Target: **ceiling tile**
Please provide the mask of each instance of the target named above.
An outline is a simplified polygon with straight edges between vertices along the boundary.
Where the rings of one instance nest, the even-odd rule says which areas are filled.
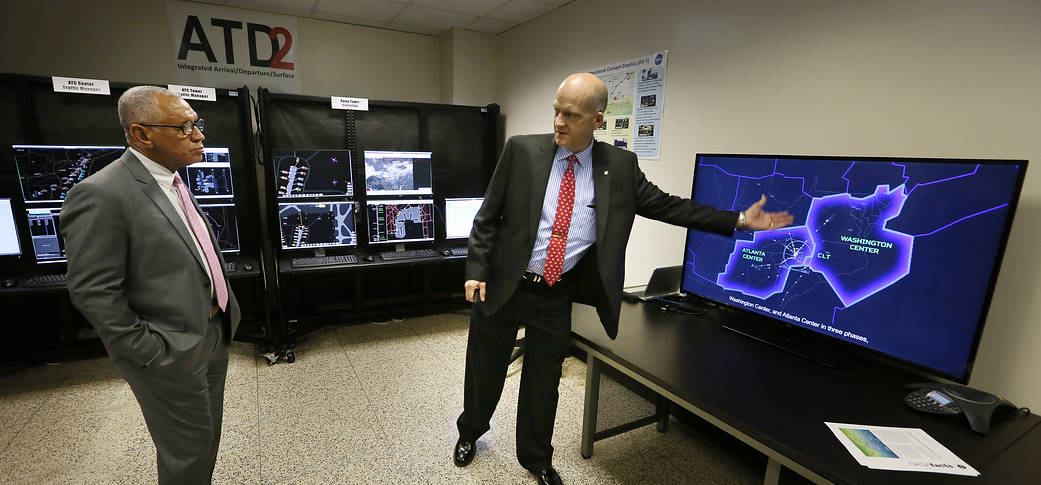
[[[323,12],[314,12],[313,18],[342,23],[374,27],[382,27],[387,23],[387,19],[376,19],[362,18]]]
[[[504,20],[522,23],[530,20],[548,12],[556,8],[553,4],[542,3],[532,0],[510,0],[510,1],[487,16],[495,19]]]
[[[228,0],[228,6],[234,7],[251,9],[274,13],[290,15],[309,18],[313,1],[273,0]]]
[[[467,29],[492,34],[498,34],[503,32],[516,25],[516,23],[483,17],[464,27]]]
[[[541,3],[546,3],[553,4],[557,6],[561,6],[565,4],[569,3],[573,0],[535,0]]]
[[[381,19],[385,22],[390,20],[401,11],[405,4],[396,1],[386,0],[319,0],[314,9],[315,14],[322,13],[334,14],[353,18],[370,19]]]
[[[393,19],[393,23],[403,25],[429,28],[443,30],[458,27],[462,27],[477,19],[475,16],[417,6],[409,5],[396,17]]]
[[[384,28],[388,29],[414,33],[438,36],[444,33],[448,29],[442,29],[423,27],[411,26],[392,23],[386,25]]]
[[[414,0],[411,4],[421,6],[428,7],[479,16],[483,16],[506,3],[507,0]]]

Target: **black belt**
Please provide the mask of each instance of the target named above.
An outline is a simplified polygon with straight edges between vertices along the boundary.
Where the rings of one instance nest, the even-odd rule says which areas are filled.
[[[544,277],[539,274],[526,269],[521,276],[521,285],[527,287],[537,289],[546,289],[562,287],[562,283],[570,281],[570,273],[563,273],[552,287],[548,285]]]

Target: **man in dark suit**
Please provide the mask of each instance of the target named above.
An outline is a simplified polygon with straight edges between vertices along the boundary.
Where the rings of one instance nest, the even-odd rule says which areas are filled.
[[[469,242],[465,289],[467,300],[474,302],[468,340],[464,389],[464,409],[457,422],[460,435],[453,456],[456,466],[468,466],[476,451],[476,440],[489,429],[489,422],[501,394],[513,344],[519,325],[524,323],[526,340],[517,417],[517,455],[519,463],[535,475],[540,484],[560,484],[561,480],[551,463],[551,443],[562,363],[568,347],[572,301],[594,306],[609,337],[617,335],[624,271],[624,255],[635,215],[730,236],[735,229],[777,229],[793,222],[788,212],[764,213],[765,196],[743,212],[722,211],[665,193],[645,178],[634,153],[593,140],[593,130],[603,122],[608,92],[600,79],[589,73],[569,75],[558,89],[554,103],[554,134],[517,136],[508,140],[491,180],[483,204],[476,217]]]
[[[115,162],[76,185],[67,196],[62,209],[62,231],[66,241],[68,261],[67,283],[72,301],[92,325],[136,397],[157,450],[158,480],[161,484],[210,484],[219,446],[229,345],[240,319],[240,309],[225,276],[217,238],[176,170],[203,159],[204,122],[180,96],[159,87],[139,86],[126,91],[118,100],[118,113],[130,148]]]

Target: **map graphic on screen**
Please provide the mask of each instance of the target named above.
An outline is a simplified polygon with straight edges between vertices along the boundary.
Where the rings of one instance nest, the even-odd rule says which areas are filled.
[[[731,238],[690,230],[688,235],[683,282],[684,291],[797,325],[956,376],[963,376],[974,348],[985,305],[1024,167],[1013,163],[987,163],[963,160],[836,160],[793,157],[773,158],[750,156],[699,156],[694,185],[694,200],[719,208],[742,211],[766,193],[766,211],[788,210],[795,218],[792,226],[777,230],[738,232]]]
[[[203,214],[207,219],[213,230],[217,238],[221,251],[226,253],[233,252],[238,252],[240,248],[239,244],[238,229],[234,204],[199,204]]]
[[[367,193],[371,195],[413,195],[432,194],[431,152],[403,152],[381,151],[365,151],[365,185]]]
[[[357,244],[355,225],[354,202],[331,202],[327,203],[279,203],[279,212],[281,231],[282,249],[297,248],[343,246],[353,246]]]
[[[279,198],[296,197],[340,196],[354,196],[350,151],[340,149],[338,150],[273,150],[272,154],[276,176],[277,194]]]
[[[61,146],[39,145],[16,145],[12,147],[24,199],[27,204],[63,201],[71,188],[91,174],[95,173],[121,156],[125,149],[121,146]]]
[[[400,243],[414,241],[434,241],[433,202],[428,200],[403,200],[401,201],[367,201],[368,219],[370,227],[369,238],[370,243]]]

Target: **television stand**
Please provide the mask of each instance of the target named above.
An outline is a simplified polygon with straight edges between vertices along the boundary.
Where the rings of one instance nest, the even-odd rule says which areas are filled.
[[[839,368],[847,366],[858,360],[848,349],[843,349],[840,345],[813,334],[803,329],[795,328],[789,324],[777,324],[777,322],[758,322],[753,318],[744,318],[740,316],[731,314],[722,325],[723,328],[759,341],[788,352],[832,368]]]

